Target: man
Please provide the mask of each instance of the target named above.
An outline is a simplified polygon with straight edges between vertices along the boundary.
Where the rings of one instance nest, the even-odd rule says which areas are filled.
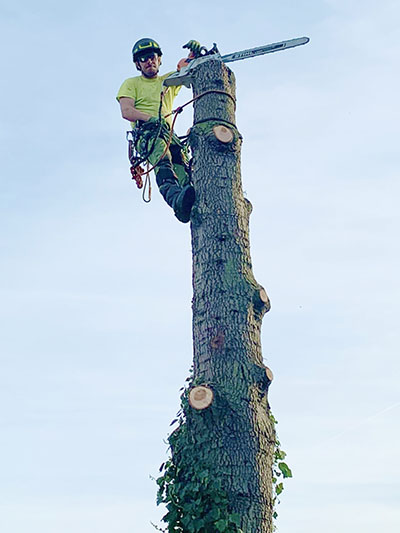
[[[132,51],[134,62],[141,75],[125,80],[118,92],[117,99],[120,104],[122,117],[130,122],[135,132],[135,147],[139,154],[145,157],[151,164],[155,165],[156,181],[160,191],[167,204],[173,208],[176,217],[182,222],[189,222],[191,210],[195,200],[195,190],[189,183],[189,178],[186,173],[179,139],[174,133],[169,149],[165,152],[168,140],[170,136],[171,117],[163,118],[171,113],[174,100],[181,87],[163,87],[163,81],[172,72],[159,76],[162,52],[160,47],[154,39],[144,38],[136,42]],[[200,53],[201,45],[196,41],[190,41],[184,47],[189,48],[191,57]],[[163,91],[161,112],[162,124],[158,121],[161,96]]]

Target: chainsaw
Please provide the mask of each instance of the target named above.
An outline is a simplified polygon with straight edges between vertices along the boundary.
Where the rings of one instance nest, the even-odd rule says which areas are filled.
[[[212,49],[208,51],[203,47],[203,53],[199,57],[186,60],[187,64],[178,71],[172,74],[163,81],[165,86],[174,86],[183,85],[190,88],[192,81],[192,72],[199,64],[212,59],[221,61],[225,63],[241,60],[279,51],[307,44],[310,39],[306,37],[299,38],[273,43],[258,47],[235,52],[221,56],[215,43]]]

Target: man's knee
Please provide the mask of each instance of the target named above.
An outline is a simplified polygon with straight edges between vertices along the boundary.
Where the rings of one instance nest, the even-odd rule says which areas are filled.
[[[170,169],[172,172],[173,166],[170,157],[169,158],[167,154],[160,159],[158,158],[156,162],[155,160],[156,168],[161,169]]]

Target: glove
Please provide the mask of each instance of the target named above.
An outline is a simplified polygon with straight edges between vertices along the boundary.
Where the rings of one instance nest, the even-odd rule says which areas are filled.
[[[187,48],[192,53],[194,57],[198,57],[201,55],[201,51],[204,49],[198,41],[194,40],[190,40],[189,42],[184,45],[183,44],[183,48]]]

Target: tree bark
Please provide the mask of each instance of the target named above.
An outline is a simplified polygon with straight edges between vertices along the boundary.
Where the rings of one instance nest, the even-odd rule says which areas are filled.
[[[193,212],[191,225],[193,261],[193,338],[194,344],[193,385],[204,385],[213,391],[213,401],[209,407],[199,410],[188,407],[186,411],[186,430],[196,451],[193,462],[205,466],[227,495],[230,510],[240,515],[240,528],[246,533],[270,533],[272,529],[273,497],[272,480],[272,468],[275,439],[274,425],[270,418],[267,394],[272,374],[263,363],[260,336],[262,318],[269,309],[269,300],[265,289],[255,280],[252,270],[249,240],[249,218],[252,208],[250,202],[244,198],[241,184],[240,153],[242,138],[235,125],[235,75],[219,60],[210,59],[197,67],[193,73],[193,89],[195,97],[200,96],[194,103],[194,122],[189,138],[193,152],[192,177],[197,199]]]

